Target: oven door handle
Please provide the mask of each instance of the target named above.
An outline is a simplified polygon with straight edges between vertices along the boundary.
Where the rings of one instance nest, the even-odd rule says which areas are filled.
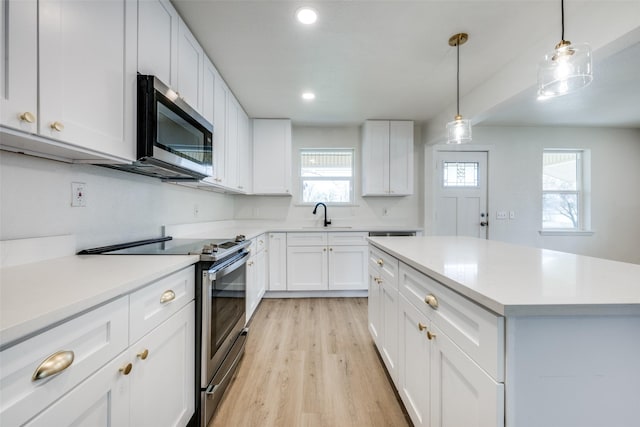
[[[249,252],[244,252],[241,257],[240,257],[234,262],[228,265],[222,266],[221,269],[212,269],[208,271],[208,276],[210,281],[215,281],[218,275],[224,276],[228,274],[239,268],[246,263],[246,259],[249,257]]]

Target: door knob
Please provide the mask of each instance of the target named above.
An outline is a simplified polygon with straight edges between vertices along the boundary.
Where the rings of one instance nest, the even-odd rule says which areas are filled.
[[[483,227],[488,226],[489,224],[489,222],[487,221],[482,221],[481,223],[480,221],[480,226]]]

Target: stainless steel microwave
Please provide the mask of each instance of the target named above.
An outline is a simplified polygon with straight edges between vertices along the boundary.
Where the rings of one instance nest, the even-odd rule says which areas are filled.
[[[176,181],[197,181],[213,174],[212,153],[213,125],[179,97],[176,93],[154,76],[150,75],[137,75],[137,160],[131,164],[107,166],[162,179]]]

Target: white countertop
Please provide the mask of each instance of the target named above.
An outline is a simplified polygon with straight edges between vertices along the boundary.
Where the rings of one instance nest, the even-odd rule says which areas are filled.
[[[502,242],[463,237],[371,237],[370,242],[402,261],[488,309],[505,316],[583,314],[640,314],[640,265],[619,262],[555,251],[509,244]]]
[[[0,347],[30,335],[40,330],[147,284],[198,261],[198,256],[103,256],[99,255],[80,256],[75,255],[0,269]]]

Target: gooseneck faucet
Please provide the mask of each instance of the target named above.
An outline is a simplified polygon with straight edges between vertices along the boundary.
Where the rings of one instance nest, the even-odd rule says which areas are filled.
[[[324,227],[326,227],[331,224],[331,220],[328,220],[327,217],[327,207],[324,203],[320,202],[315,205],[313,212],[314,216],[316,214],[317,210],[320,205],[324,207]]]

